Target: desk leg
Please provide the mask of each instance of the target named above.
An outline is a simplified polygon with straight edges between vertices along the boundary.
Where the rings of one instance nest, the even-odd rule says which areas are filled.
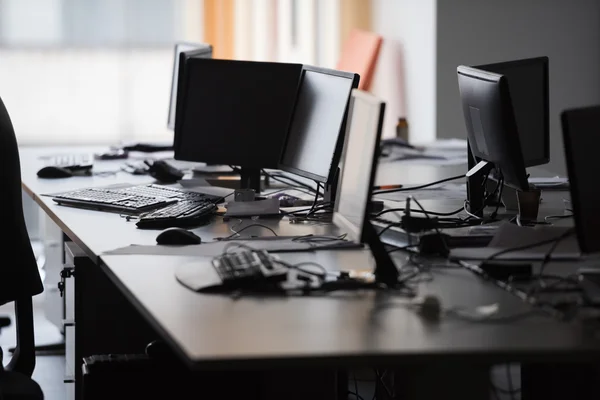
[[[378,400],[406,399],[411,400],[447,399],[478,400],[490,398],[490,370],[488,365],[445,364],[441,364],[405,366],[400,368],[388,369],[387,373],[379,375],[385,383],[387,390],[382,384],[377,385],[376,396]]]
[[[561,399],[580,400],[596,399],[600,398],[600,385],[598,384],[600,376],[598,366],[593,364],[527,364],[521,366],[522,396],[522,400],[557,400]]]

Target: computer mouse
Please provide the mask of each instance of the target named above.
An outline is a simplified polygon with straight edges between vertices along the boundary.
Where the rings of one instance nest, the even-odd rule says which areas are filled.
[[[56,166],[46,166],[37,171],[37,177],[50,179],[59,178],[63,178],[72,177],[73,173],[68,169]]]
[[[180,180],[184,177],[184,173],[180,170],[170,165],[164,160],[158,160],[151,163],[147,161],[143,162],[148,166],[148,173],[158,181],[165,183],[172,183],[176,182]]]
[[[161,232],[156,238],[157,244],[162,245],[182,245],[201,244],[201,238],[192,232],[188,230],[181,228],[174,227],[172,228],[168,228]]]

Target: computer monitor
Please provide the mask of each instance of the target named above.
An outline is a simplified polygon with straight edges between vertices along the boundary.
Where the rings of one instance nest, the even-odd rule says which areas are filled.
[[[479,163],[467,173],[467,178],[487,170],[494,168],[502,173],[503,183],[518,190],[526,191],[529,187],[518,131],[507,80],[505,76],[471,67],[459,66],[457,70],[459,89],[467,132],[470,150]]]
[[[538,57],[499,63],[476,66],[475,68],[503,75],[507,79],[511,98],[525,166],[530,167],[548,163],[550,158],[549,109],[549,57]]]
[[[180,58],[181,53],[186,53],[186,59],[190,57],[199,57],[212,58],[212,46],[207,44],[182,42],[176,44],[174,50],[174,56],[172,76],[172,81],[167,125],[169,130],[175,130],[176,107],[178,88],[178,79],[180,75]]]
[[[380,240],[377,232],[370,221],[368,212],[377,170],[381,137],[385,111],[385,103],[373,95],[355,88],[351,98],[348,117],[348,126],[342,159],[342,168],[338,190],[337,200],[334,210],[333,221],[353,242],[368,244],[375,261],[375,267],[374,274],[376,282],[393,287],[398,285],[398,270],[385,247]]]
[[[585,253],[593,253],[600,252],[600,213],[596,212],[600,197],[596,186],[597,176],[597,162],[596,158],[598,136],[600,132],[600,106],[587,107],[567,110],[561,113],[561,119],[565,156],[570,187],[572,211],[574,216],[577,238],[581,251]]]
[[[334,208],[333,222],[346,232],[351,240],[358,242],[365,243],[367,238],[365,234],[365,224],[367,220],[369,204],[375,179],[379,148],[385,110],[385,103],[369,93],[356,89],[352,93],[348,118],[348,125],[343,152],[341,173],[338,188],[337,201]]]
[[[280,163],[280,169],[320,182],[331,182],[336,177],[343,144],[349,99],[353,89],[358,87],[360,76],[357,74],[309,66],[304,66],[292,121]]]
[[[185,88],[177,103],[178,115],[175,127],[175,159],[180,160],[242,167],[242,186],[260,191],[260,168],[278,168],[281,155],[294,109],[302,68],[301,64],[191,58],[187,62],[185,76],[181,81]]]

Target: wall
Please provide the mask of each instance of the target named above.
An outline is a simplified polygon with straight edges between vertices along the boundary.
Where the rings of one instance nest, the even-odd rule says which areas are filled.
[[[384,40],[375,74],[371,91],[382,98],[387,102],[384,136],[392,136],[398,117],[406,116],[409,122],[411,142],[427,142],[435,139],[436,131],[436,19],[436,0],[373,0],[373,30],[383,36]]]
[[[456,67],[460,64],[470,65],[545,55],[550,58],[550,114],[551,162],[547,169],[560,174],[565,174],[563,149],[559,118],[560,112],[569,107],[600,103],[600,3],[596,0],[514,0],[492,1],[470,0],[454,0],[450,1],[438,1],[437,14],[438,25],[437,36],[437,128],[438,136],[444,138],[466,136],[457,86]]]

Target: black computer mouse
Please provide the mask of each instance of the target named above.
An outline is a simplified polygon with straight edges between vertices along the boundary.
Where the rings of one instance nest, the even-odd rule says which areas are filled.
[[[180,180],[184,177],[184,173],[180,170],[172,166],[163,160],[158,160],[151,163],[147,161],[144,161],[148,167],[148,173],[158,181],[164,183],[174,183]]]
[[[174,228],[168,228],[161,232],[156,238],[157,244],[162,245],[182,245],[201,244],[201,238],[192,232],[182,228],[172,227]]]
[[[56,166],[47,166],[42,168],[37,172],[37,176],[41,178],[63,178],[72,177],[73,173],[68,169]]]

